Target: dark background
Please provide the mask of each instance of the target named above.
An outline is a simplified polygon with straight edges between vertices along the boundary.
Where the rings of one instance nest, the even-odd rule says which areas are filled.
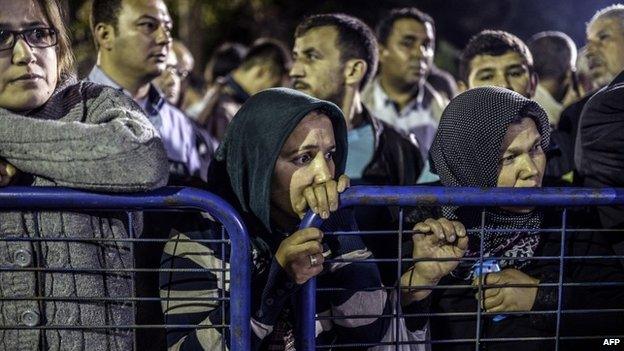
[[[509,31],[525,40],[537,32],[545,30],[560,30],[571,36],[579,47],[585,45],[585,24],[597,10],[612,4],[617,0],[421,0],[417,1],[397,0],[335,0],[331,1],[313,0],[165,0],[174,20],[174,35],[188,45],[197,60],[195,72],[200,74],[212,50],[224,41],[237,41],[247,45],[260,36],[276,37],[292,46],[292,32],[303,17],[310,14],[332,12],[343,12],[360,18],[373,27],[384,13],[395,7],[415,6],[430,14],[436,22],[437,38],[437,50],[436,61],[439,66],[455,73],[455,60],[458,52],[472,35],[483,29],[501,29]],[[80,73],[84,74],[92,64],[95,58],[88,25],[89,0],[65,0],[68,11]]]

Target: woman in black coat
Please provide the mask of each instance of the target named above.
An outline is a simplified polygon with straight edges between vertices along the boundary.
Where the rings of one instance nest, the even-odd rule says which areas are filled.
[[[410,285],[439,285],[437,289],[423,291],[419,303],[422,310],[437,313],[455,313],[429,317],[434,350],[474,350],[477,333],[477,309],[480,304],[484,312],[480,321],[480,350],[550,350],[555,348],[559,291],[557,285],[560,278],[561,230],[544,230],[562,227],[562,211],[537,208],[490,208],[446,207],[442,210],[444,217],[463,223],[469,232],[469,243],[463,259],[456,267],[448,262],[421,262]],[[538,104],[506,89],[486,87],[467,91],[453,100],[444,112],[430,154],[432,166],[445,186],[494,187],[541,187],[546,162],[545,155],[549,144],[549,129],[547,116]],[[617,308],[624,306],[624,275],[617,259],[565,259],[563,267],[563,283],[594,283],[589,286],[563,286],[561,305],[562,311]],[[585,336],[622,335],[624,325],[621,312],[561,313],[559,336]],[[564,256],[608,256],[614,254],[608,244],[598,233],[570,231],[565,235]],[[453,229],[441,227],[448,240],[440,245],[436,252],[420,250],[419,243],[431,239],[434,235],[415,235],[414,257],[457,257],[449,252],[458,245],[453,241]],[[560,340],[560,350],[601,348],[602,338],[579,340]],[[477,264],[481,251],[496,272],[479,277]],[[594,285],[609,282],[620,283],[610,287]],[[429,225],[426,221],[417,225],[415,229]],[[527,337],[533,340],[512,340],[520,337]],[[573,221],[568,221],[567,228],[574,227]],[[523,286],[500,287],[515,284]]]

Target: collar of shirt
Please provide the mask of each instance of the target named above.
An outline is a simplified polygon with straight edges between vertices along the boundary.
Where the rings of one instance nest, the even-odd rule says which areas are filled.
[[[165,103],[165,99],[155,86],[150,83],[147,98],[136,101],[143,109],[154,126],[159,129],[162,124],[160,116],[160,111]],[[111,87],[120,91],[131,98],[133,98],[131,93],[122,87],[106,74],[99,66],[95,65],[89,74],[87,80],[96,83]]]
[[[556,126],[558,124],[563,107],[561,103],[559,103],[541,84],[537,84],[536,91],[533,100],[539,103],[541,107],[545,110],[547,114],[549,119],[549,123]]]
[[[419,89],[414,97],[403,109],[399,111],[398,106],[386,93],[381,86],[379,78],[375,78],[373,81],[373,97],[377,106],[392,106],[397,114],[400,116],[407,115],[410,111],[423,109],[426,106],[423,106],[425,89],[423,88]]]

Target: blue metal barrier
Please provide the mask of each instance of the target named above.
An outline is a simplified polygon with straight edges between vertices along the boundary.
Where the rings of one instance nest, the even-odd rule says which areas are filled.
[[[181,209],[205,211],[222,224],[228,235],[231,245],[231,257],[237,257],[231,262],[230,303],[230,316],[231,350],[246,351],[250,349],[250,289],[251,275],[250,246],[245,226],[238,214],[227,202],[208,192],[190,188],[162,188],[151,192],[128,194],[92,193],[69,189],[42,187],[8,187],[0,189],[0,210],[20,211],[25,210],[120,210],[129,211]]]
[[[600,189],[578,188],[524,188],[520,189],[502,188],[483,189],[479,188],[445,187],[427,187],[417,186],[403,187],[381,186],[356,186],[349,189],[340,196],[340,208],[359,206],[468,206],[493,207],[538,206],[542,207],[555,206],[567,207],[582,206],[603,206],[624,205],[624,189],[604,188]],[[316,350],[315,331],[316,297],[316,279],[312,278],[305,285],[299,295],[300,328],[297,332],[300,346],[297,350],[309,351]],[[324,220],[310,211],[304,218],[300,225],[300,229],[320,226]],[[559,339],[558,329],[561,309],[561,295],[559,295],[559,307],[557,313],[557,350]],[[479,332],[477,328],[476,349],[479,347]],[[559,261],[563,264],[563,250]],[[564,237],[566,230],[564,225],[562,232]],[[477,317],[481,316],[481,308]],[[558,286],[563,285],[560,280]]]

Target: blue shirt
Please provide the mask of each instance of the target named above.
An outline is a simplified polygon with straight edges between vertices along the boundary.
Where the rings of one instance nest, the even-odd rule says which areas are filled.
[[[371,124],[367,124],[361,127],[352,129],[348,133],[348,153],[345,173],[350,179],[354,180],[361,179],[365,168],[373,159],[375,148],[375,138],[373,129]]]
[[[441,114],[447,102],[435,92],[433,88],[426,84],[419,90],[417,95],[401,111],[385,92],[377,78],[370,83],[363,95],[362,100],[366,107],[370,110],[372,115],[392,126],[400,132],[416,140],[424,163],[423,169],[417,183],[426,183],[438,181],[439,177],[431,172],[429,162],[429,150],[434,139]]]
[[[149,120],[159,132],[167,154],[170,164],[170,174],[175,177],[180,178],[186,178],[190,176],[195,176],[200,177],[205,175],[200,174],[201,166],[201,159],[196,146],[196,135],[195,130],[191,122],[182,112],[172,105],[168,103],[154,85],[151,84],[146,98],[138,101],[134,100],[142,107]],[[86,80],[111,87],[119,90],[132,98],[131,93],[115,82],[108,76],[97,66],[94,66]]]

